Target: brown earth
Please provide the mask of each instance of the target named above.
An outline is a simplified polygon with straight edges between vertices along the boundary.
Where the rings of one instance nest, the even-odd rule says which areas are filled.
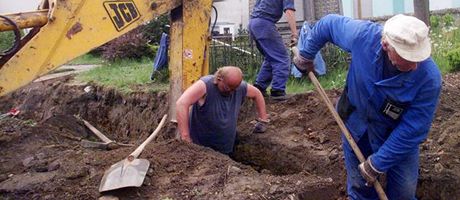
[[[156,127],[168,108],[168,94],[164,92],[154,93],[134,93],[127,96],[110,89],[86,84],[74,84],[70,77],[33,84],[0,99],[0,113],[7,113],[12,107],[22,110],[18,117],[0,119],[0,199],[94,199],[104,195],[111,195],[124,199],[345,199],[345,174],[339,129],[316,93],[299,94],[282,103],[268,102],[268,108],[272,121],[266,134],[251,134],[255,116],[255,108],[250,102],[246,103],[240,115],[238,131],[240,142],[237,146],[234,160],[207,148],[174,140],[175,126],[169,123],[153,143],[148,145],[140,157],[150,160],[150,168],[142,187],[121,189],[113,192],[99,193],[98,189],[100,181],[105,170],[131,153],[136,147],[118,148],[110,151],[84,148],[80,144],[81,138],[97,141],[95,137],[74,115],[81,116],[112,139],[121,142],[139,145]],[[429,138],[421,146],[421,163],[419,184],[417,193],[418,199],[460,199],[460,151],[460,118],[459,105],[460,89],[459,74],[445,76],[441,101]],[[339,97],[341,91],[327,91],[331,98]],[[93,89],[88,92],[83,91],[88,85]]]

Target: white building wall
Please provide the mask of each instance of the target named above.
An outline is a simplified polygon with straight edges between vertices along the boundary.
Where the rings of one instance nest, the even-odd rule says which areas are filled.
[[[0,14],[16,13],[19,12],[32,11],[37,10],[38,7],[41,1],[42,0],[0,0]]]
[[[344,15],[347,16],[357,18],[357,10],[356,12],[357,6],[357,1],[361,1],[362,5],[362,13],[363,17],[380,16],[389,15],[393,15],[394,9],[393,0],[342,0]],[[456,8],[460,7],[460,0],[429,0],[430,6],[430,11],[450,8]],[[414,13],[413,0],[399,0],[404,2],[404,13]],[[372,10],[372,12],[368,11]]]
[[[227,1],[215,2],[213,5],[217,8],[218,14],[217,22],[224,23],[232,23],[234,24],[239,28],[240,23],[244,29],[247,29],[247,27],[249,19],[249,7],[248,0],[225,0]],[[216,15],[214,11],[212,11],[212,20],[214,20]]]
[[[354,17],[354,15],[353,11],[354,11],[353,7],[354,3],[353,5],[353,0],[342,0],[343,10],[343,15],[349,17]]]
[[[391,0],[375,0],[377,1],[373,1],[373,9],[372,7],[373,12],[373,16],[378,16],[393,15],[393,1]]]
[[[442,9],[451,8],[454,6],[454,0],[430,0],[430,10],[438,10]]]

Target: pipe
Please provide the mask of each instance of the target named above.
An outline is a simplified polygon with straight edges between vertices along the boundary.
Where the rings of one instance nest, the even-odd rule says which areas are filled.
[[[4,16],[15,22],[17,26],[21,29],[37,27],[41,27],[48,23],[48,18],[48,9],[44,9],[46,10],[42,10],[27,12],[15,13],[3,15]],[[0,32],[13,30],[16,28],[10,23],[9,23],[4,19],[0,18]]]

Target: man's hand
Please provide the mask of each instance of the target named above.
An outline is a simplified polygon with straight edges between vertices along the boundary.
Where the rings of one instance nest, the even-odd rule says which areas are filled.
[[[253,133],[264,133],[267,129],[267,127],[269,122],[268,118],[267,120],[259,119],[261,118],[257,119],[257,123],[255,125],[255,129],[254,127]]]
[[[185,141],[186,142],[192,143],[192,141],[189,135],[185,136],[184,134],[181,134],[181,140]]]
[[[371,187],[373,186],[373,184],[382,173],[375,169],[372,164],[369,158],[364,162],[363,162],[358,166],[360,173],[366,181],[366,186]]]
[[[296,34],[291,34],[290,43],[289,47],[290,46],[291,47],[295,47],[297,45],[298,41],[298,35]]]
[[[306,74],[310,72],[313,72],[314,68],[313,60],[307,59],[301,56],[300,54],[296,53],[294,55],[293,62],[295,67],[302,73]]]

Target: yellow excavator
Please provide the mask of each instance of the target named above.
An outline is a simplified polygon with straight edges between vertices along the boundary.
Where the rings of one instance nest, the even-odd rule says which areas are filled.
[[[209,25],[213,0],[90,0],[43,0],[36,11],[6,14],[0,14],[0,32],[7,31],[13,31],[17,38],[11,48],[0,54],[0,96],[3,96],[29,83],[35,79],[79,56],[150,21],[163,14],[169,12],[171,20],[169,60],[170,82],[170,102],[174,102],[184,90],[200,77],[208,73],[209,69],[209,46],[210,36]],[[30,28],[29,34],[20,39],[20,30]],[[175,120],[174,112],[170,112]]]

